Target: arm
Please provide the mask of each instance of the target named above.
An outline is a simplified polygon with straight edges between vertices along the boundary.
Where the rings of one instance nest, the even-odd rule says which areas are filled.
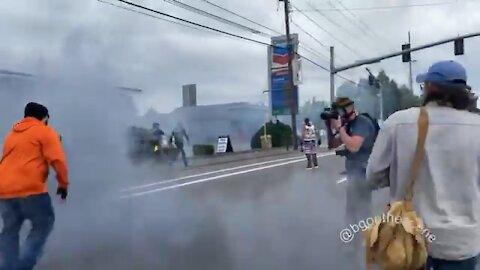
[[[340,128],[339,132],[341,141],[342,141],[345,146],[349,151],[354,153],[359,151],[364,141],[364,137],[361,136],[363,135],[353,135],[351,136],[347,134],[346,129],[344,126]]]
[[[68,188],[69,183],[68,178],[68,171],[67,166],[66,157],[61,144],[59,137],[53,129],[47,127],[47,130],[43,131],[41,139],[42,149],[42,153],[45,158],[50,166],[56,171],[59,187]]]
[[[393,155],[392,134],[391,128],[384,124],[378,135],[368,162],[367,169],[367,179],[370,185],[374,189],[376,189],[390,186],[389,177],[389,173],[391,164],[393,160]]]
[[[368,136],[372,136],[372,132],[375,132],[373,125],[370,120],[365,118],[361,116],[357,116],[357,118],[350,128],[350,136],[347,132],[345,126],[340,127],[338,133],[339,131],[340,138],[344,145],[345,145],[346,149],[353,153],[358,152],[362,146],[365,140]]]
[[[185,129],[182,129],[183,136],[186,138],[187,142],[191,141],[190,140],[187,134]]]

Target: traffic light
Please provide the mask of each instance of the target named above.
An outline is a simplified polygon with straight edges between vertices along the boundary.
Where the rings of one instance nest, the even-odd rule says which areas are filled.
[[[463,55],[464,53],[464,39],[462,38],[458,39],[457,38],[454,42],[454,51],[456,56],[459,55]]]
[[[411,53],[409,52],[407,53],[403,53],[402,56],[402,62],[407,63],[411,61]],[[411,49],[410,48],[410,44],[403,44],[402,47],[402,51],[407,50]]]

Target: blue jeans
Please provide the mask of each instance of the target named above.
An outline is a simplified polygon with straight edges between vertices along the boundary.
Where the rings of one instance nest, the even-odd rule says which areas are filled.
[[[23,198],[7,199],[0,200],[0,211],[3,222],[3,229],[0,235],[0,245],[1,257],[0,270],[32,270],[41,256],[48,237],[52,231],[55,218],[51,199],[48,193],[44,193]],[[32,227],[23,246],[22,252],[20,252],[19,233],[22,226],[25,220],[30,220]]]
[[[450,261],[432,258],[433,257],[429,257],[427,263],[425,270],[474,270],[476,269],[477,261],[477,257],[474,257],[466,260],[458,261]]]

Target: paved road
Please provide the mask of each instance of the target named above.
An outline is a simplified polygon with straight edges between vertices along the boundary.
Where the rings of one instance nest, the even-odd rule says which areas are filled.
[[[148,185],[152,178],[129,185],[143,185],[122,193],[123,183],[108,193],[92,192],[97,195],[78,194],[66,205],[56,204],[57,214],[57,225],[39,269],[44,270],[66,269],[71,270],[104,269],[157,269],[188,270],[192,269],[225,270],[265,270],[269,269],[290,270],[347,269],[342,266],[342,249],[345,244],[340,241],[339,234],[344,227],[345,183],[341,181],[343,167],[341,158],[330,155],[320,158],[320,169],[307,171],[303,161],[294,157],[275,158],[280,160],[262,160],[251,163],[232,164],[222,169],[218,167],[195,169],[165,178],[166,182]],[[385,196],[384,192],[375,195],[376,209],[380,209]]]

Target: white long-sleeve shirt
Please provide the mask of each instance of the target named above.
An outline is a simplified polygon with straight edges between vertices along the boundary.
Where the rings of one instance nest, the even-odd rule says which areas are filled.
[[[414,189],[414,202],[415,208],[420,217],[424,220],[425,226],[435,238],[428,248],[429,254],[435,258],[450,260],[457,260],[470,258],[480,254],[480,116],[466,111],[461,111],[446,107],[440,107],[435,104],[428,104],[427,109],[429,116],[429,128],[425,145],[425,155]],[[413,160],[417,141],[419,108],[412,108],[392,114],[385,122],[382,127],[368,162],[367,178],[374,186],[388,179],[390,183],[390,194],[393,201],[402,200],[405,196],[411,164]]]

